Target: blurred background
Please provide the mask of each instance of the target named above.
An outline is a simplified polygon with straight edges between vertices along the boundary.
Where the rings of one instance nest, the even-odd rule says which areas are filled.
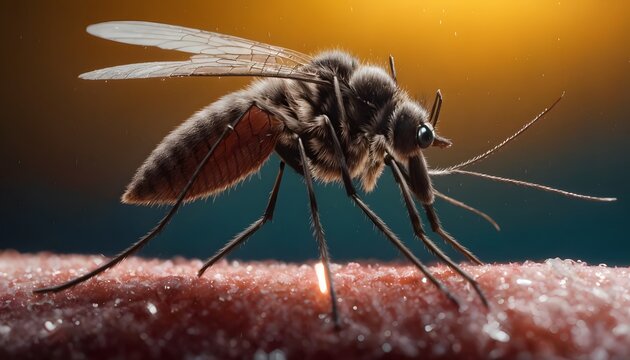
[[[168,209],[121,205],[118,198],[139,165],[169,131],[203,106],[250,83],[250,78],[201,78],[96,82],[78,80],[78,74],[98,68],[134,62],[185,59],[187,54],[121,44],[92,37],[84,31],[88,24],[111,20],[147,20],[221,32],[311,53],[331,48],[345,49],[365,62],[386,66],[389,53],[395,56],[400,84],[415,98],[430,104],[437,88],[445,94],[438,132],[454,141],[452,149],[432,149],[425,152],[433,168],[457,163],[485,150],[509,136],[566,91],[566,97],[548,117],[502,151],[470,169],[546,184],[575,192],[620,198],[616,203],[592,203],[461,175],[435,178],[437,189],[491,214],[503,228],[500,233],[476,216],[438,200],[436,206],[446,228],[485,261],[509,262],[560,257],[614,265],[630,265],[630,239],[625,228],[629,217],[630,53],[629,5],[621,1],[317,1],[310,5],[297,2],[195,1],[174,3],[113,1],[95,3],[80,1],[3,2],[0,6],[2,53],[0,60],[2,115],[0,119],[0,248],[25,252],[98,253],[113,255],[147,232]],[[258,175],[222,195],[183,207],[164,233],[140,254],[161,257],[181,256],[206,258],[262,214],[275,176],[278,160],[275,154]],[[310,230],[307,197],[301,178],[289,170],[281,189],[275,218],[230,258],[302,261],[317,258],[317,247]],[[402,258],[347,198],[340,185],[316,185],[323,224],[334,261]],[[425,261],[434,261],[413,236],[404,206],[390,173],[385,171],[376,190],[364,198]]]

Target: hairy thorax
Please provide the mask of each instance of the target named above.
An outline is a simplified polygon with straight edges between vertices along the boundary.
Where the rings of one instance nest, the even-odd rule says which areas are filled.
[[[328,80],[332,83],[335,76],[339,80],[343,101],[343,108],[339,107],[333,87],[290,80],[265,80],[254,85],[255,93],[261,94],[256,100],[264,109],[281,118],[286,128],[279,137],[276,146],[276,151],[288,164],[301,174],[301,166],[296,141],[296,134],[303,140],[314,177],[323,182],[341,181],[340,163],[335,155],[332,138],[326,119],[331,122],[341,144],[351,177],[360,179],[364,190],[369,191],[373,189],[382,171],[387,143],[388,121],[394,109],[398,93],[398,89],[388,73],[380,67],[361,65],[355,59],[346,53],[335,51],[321,54],[312,61],[310,70],[318,73],[321,78]]]

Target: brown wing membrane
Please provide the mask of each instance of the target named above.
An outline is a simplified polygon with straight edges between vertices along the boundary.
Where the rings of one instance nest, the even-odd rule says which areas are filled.
[[[227,109],[223,99],[195,115],[167,136],[153,152],[137,172],[122,198],[123,203],[144,204],[173,204],[196,168],[225,127],[244,113],[241,120],[231,133],[221,142],[184,200],[190,201],[220,192],[258,171],[274,149],[277,136],[281,128],[281,123],[269,114],[258,108],[242,102]]]

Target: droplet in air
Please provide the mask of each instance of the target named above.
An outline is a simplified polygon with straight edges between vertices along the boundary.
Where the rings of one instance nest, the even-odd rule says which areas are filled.
[[[391,352],[392,348],[392,346],[387,342],[386,342],[382,344],[382,348],[383,352],[387,353]]]

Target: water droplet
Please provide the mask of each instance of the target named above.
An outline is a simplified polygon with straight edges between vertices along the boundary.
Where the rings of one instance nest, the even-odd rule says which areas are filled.
[[[100,306],[96,303],[93,303],[92,306],[93,308],[97,308]]]
[[[425,325],[424,329],[427,333],[432,331],[434,329],[433,325],[429,324],[430,325]]]
[[[11,331],[11,327],[6,325],[0,325],[0,335],[8,335]]]
[[[620,324],[613,328],[612,333],[617,336],[621,336],[630,334],[630,325],[624,324]]]
[[[517,285],[528,286],[532,284],[532,280],[520,278],[516,280]]]
[[[158,311],[157,307],[152,303],[150,302],[148,302],[146,306],[146,307],[150,314],[155,315]]]
[[[498,322],[496,321],[490,321],[490,322],[484,325],[483,327],[483,331],[493,339],[498,341],[501,342],[507,342],[510,340],[510,336],[505,331],[501,330],[501,329]]]
[[[77,320],[73,323],[77,326],[78,326],[82,323],[78,320]]]
[[[382,348],[383,352],[387,353],[391,352],[392,348],[392,346],[388,343],[386,342],[382,344]]]
[[[363,342],[365,340],[365,336],[362,334],[361,334],[357,336],[357,340],[360,342]]]
[[[351,308],[355,311],[359,310],[357,309],[359,308],[355,305]]]
[[[278,349],[276,349],[269,353],[269,355],[268,359],[271,360],[286,360],[286,356],[284,352],[282,350]]]
[[[53,331],[56,329],[57,325],[50,321],[46,321],[44,324],[44,326],[47,330],[52,332]]]

